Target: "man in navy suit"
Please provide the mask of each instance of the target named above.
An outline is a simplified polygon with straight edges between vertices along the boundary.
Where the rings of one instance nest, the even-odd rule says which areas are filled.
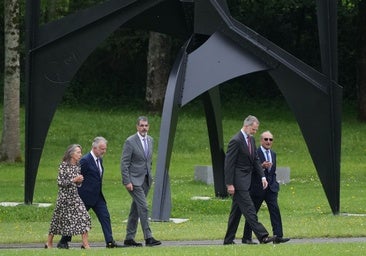
[[[116,243],[113,239],[110,216],[105,198],[102,191],[102,180],[104,171],[103,162],[103,157],[107,149],[107,140],[103,137],[96,137],[93,141],[91,151],[80,159],[81,173],[84,178],[82,185],[78,188],[78,192],[85,205],[87,210],[93,209],[101,225],[103,232],[107,248],[123,247]],[[63,248],[68,249],[68,242],[72,240],[70,236],[63,236],[57,246],[59,248]]]
[[[253,135],[257,132],[259,125],[258,119],[254,116],[249,115],[244,121],[242,129],[230,140],[225,159],[224,172],[225,170],[225,183],[227,187],[228,194],[232,195],[232,204],[226,234],[224,240],[224,245],[235,244],[234,240],[241,217],[242,214],[248,222],[260,243],[266,243],[273,242],[273,238],[269,236],[269,234],[265,228],[258,220],[255,208],[250,196],[249,191],[253,171],[260,176],[262,189],[266,188],[268,184],[262,168],[260,164],[259,159],[256,153],[255,141]]]
[[[148,117],[140,116],[137,120],[136,126],[137,132],[126,139],[123,148],[121,160],[121,166],[122,182],[132,198],[132,202],[128,219],[126,231],[126,237],[124,241],[124,246],[142,246],[142,243],[138,243],[134,240],[137,230],[138,222],[139,218],[144,236],[146,246],[153,246],[160,245],[161,242],[153,238],[148,219],[148,206],[146,198],[152,184],[152,170],[153,138],[147,134],[149,129]]]
[[[274,238],[274,243],[283,243],[288,241],[291,239],[283,237],[283,232],[281,216],[278,201],[279,184],[276,179],[276,153],[271,149],[273,144],[273,136],[270,131],[265,131],[260,135],[261,145],[257,150],[258,155],[268,183],[268,187],[263,190],[261,183],[261,178],[258,174],[253,172],[252,177],[252,181],[250,190],[250,194],[257,212],[258,212],[264,200],[266,202],[269,212]],[[242,243],[249,244],[256,244],[252,240],[252,230],[246,220],[243,234]]]

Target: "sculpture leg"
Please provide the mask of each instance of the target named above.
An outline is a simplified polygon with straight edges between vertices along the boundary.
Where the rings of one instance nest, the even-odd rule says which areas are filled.
[[[227,193],[225,184],[224,179],[224,162],[225,156],[223,140],[221,109],[219,89],[218,87],[214,87],[214,88],[204,93],[201,98],[204,104],[207,125],[209,136],[210,145],[212,162],[214,182],[215,193],[216,197],[226,197]]]
[[[169,168],[172,149],[177,123],[179,106],[182,92],[181,87],[184,80],[183,77],[185,72],[186,62],[186,56],[185,47],[183,47],[174,65],[170,74],[165,97],[161,122],[157,164],[155,180],[155,185],[152,208],[152,221],[169,221],[171,210],[171,199],[169,175]]]

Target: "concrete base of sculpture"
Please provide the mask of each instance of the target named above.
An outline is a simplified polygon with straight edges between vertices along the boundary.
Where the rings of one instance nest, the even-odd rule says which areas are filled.
[[[212,166],[195,166],[194,176],[194,180],[196,181],[200,181],[210,185],[215,183],[214,182],[213,175],[213,171]]]
[[[278,183],[281,184],[286,184],[290,182],[290,168],[288,167],[277,167],[276,170],[276,178]]]
[[[212,166],[206,166],[199,165],[201,166],[195,166],[194,175],[194,179],[195,181],[199,181],[209,185],[214,184],[213,173],[213,171]],[[290,182],[290,168],[288,167],[277,167],[276,172],[277,182],[281,184],[286,184]]]
[[[0,206],[8,207],[12,207],[25,205],[24,203],[20,202],[0,202]],[[34,203],[30,205],[33,205],[31,206],[44,207],[49,207],[53,204],[49,203]]]

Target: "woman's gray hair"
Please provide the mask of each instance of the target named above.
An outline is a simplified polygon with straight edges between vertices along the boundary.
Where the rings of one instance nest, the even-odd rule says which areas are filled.
[[[70,145],[69,145],[65,152],[62,160],[65,162],[70,163],[70,161],[74,152],[79,148],[82,150],[82,149],[81,145],[77,144],[72,144]]]

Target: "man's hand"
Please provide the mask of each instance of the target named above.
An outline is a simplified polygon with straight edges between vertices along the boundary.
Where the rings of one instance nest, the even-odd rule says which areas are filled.
[[[263,177],[262,180],[263,189],[266,189],[268,185],[268,183],[265,177]]]
[[[126,189],[129,191],[133,191],[133,184],[131,183],[129,183],[125,185]]]
[[[271,168],[272,164],[272,163],[268,161],[264,161],[262,164],[262,168],[267,169],[267,170]]]
[[[235,191],[234,185],[227,185],[227,190],[230,195],[232,195],[236,192]]]

